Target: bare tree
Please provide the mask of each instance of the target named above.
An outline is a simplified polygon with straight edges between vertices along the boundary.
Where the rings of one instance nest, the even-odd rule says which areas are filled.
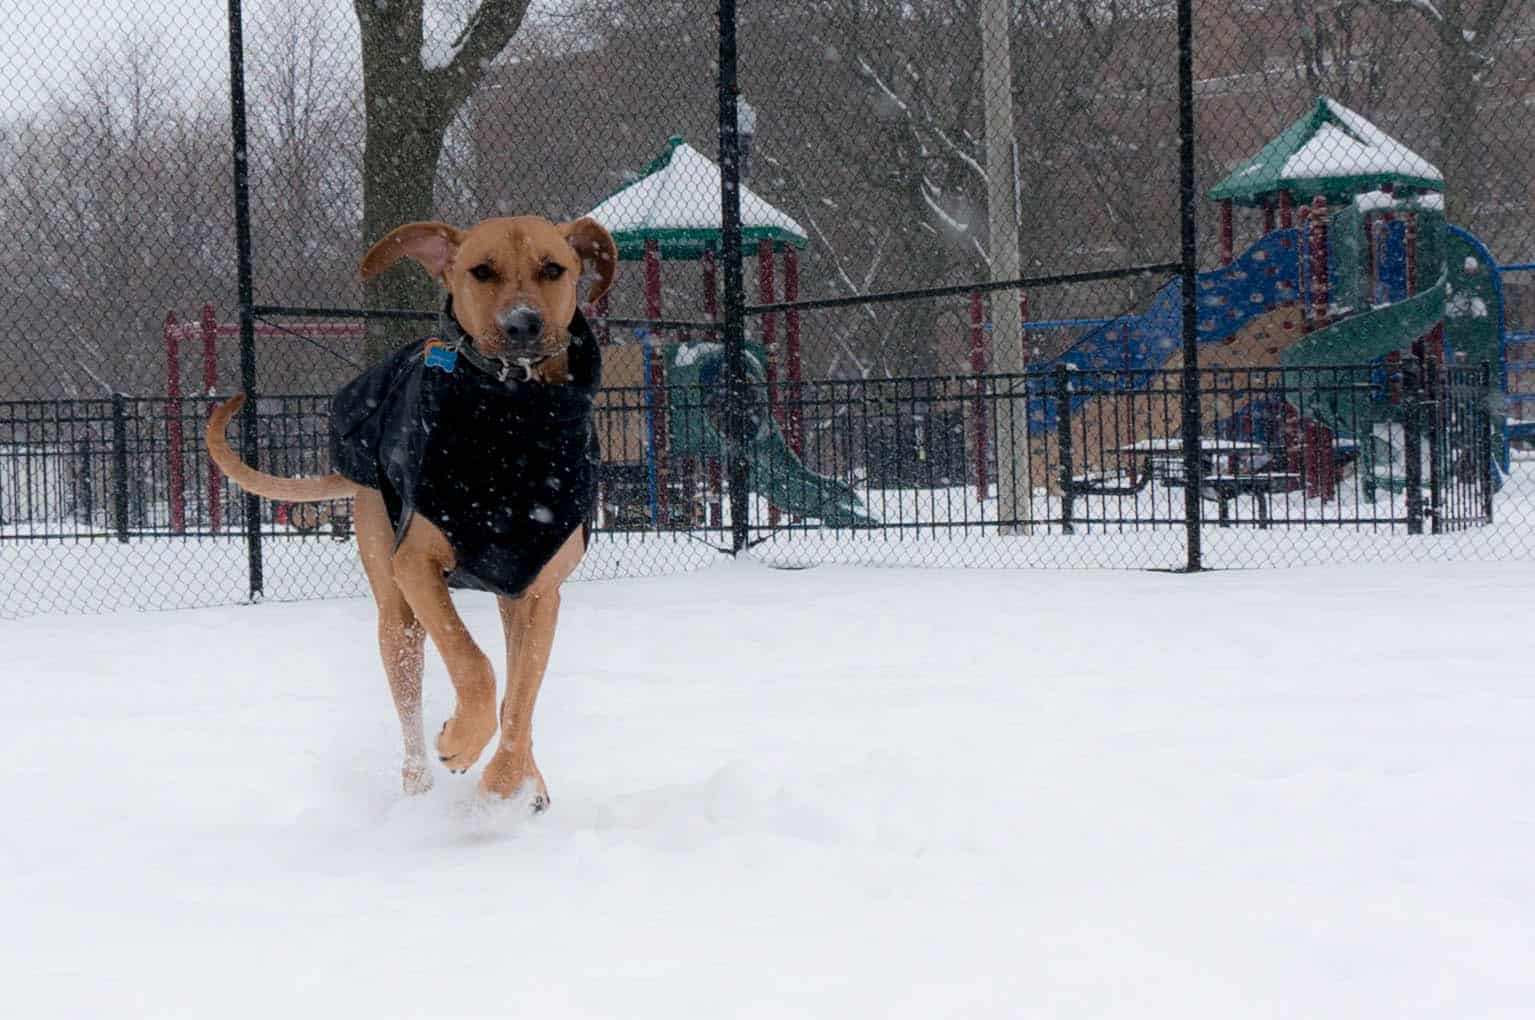
[[[11,129],[8,171],[0,182],[0,215],[12,237],[25,238],[28,287],[5,295],[5,318],[26,341],[19,359],[3,374],[18,379],[18,389],[94,397],[110,390],[153,393],[164,389],[165,365],[158,357],[160,325],[168,309],[215,297],[226,271],[230,218],[225,179],[206,170],[227,160],[227,125],[217,114],[192,106],[152,27],[144,24],[92,59],[75,86]]]
[[[1486,187],[1481,170],[1482,156],[1474,146],[1478,122],[1478,98],[1483,89],[1481,83],[1496,62],[1496,49],[1509,9],[1508,0],[1375,0],[1393,12],[1409,12],[1429,26],[1437,45],[1438,83],[1438,123],[1440,168],[1448,183],[1446,199],[1447,216],[1454,222],[1469,222],[1470,214]]]

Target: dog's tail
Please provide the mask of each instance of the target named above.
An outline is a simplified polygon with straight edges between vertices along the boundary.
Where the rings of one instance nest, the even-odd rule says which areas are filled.
[[[300,503],[321,502],[352,497],[360,489],[357,484],[336,473],[312,478],[288,478],[264,473],[244,463],[228,443],[225,433],[227,423],[246,401],[245,393],[239,393],[215,408],[209,419],[205,434],[206,445],[210,456],[224,474],[247,492],[271,499]]]

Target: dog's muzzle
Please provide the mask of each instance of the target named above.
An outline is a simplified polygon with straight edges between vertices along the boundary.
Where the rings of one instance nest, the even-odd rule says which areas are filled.
[[[507,356],[513,359],[535,359],[546,353],[540,349],[545,327],[543,318],[539,312],[527,306],[518,306],[498,314],[496,321],[504,336]]]

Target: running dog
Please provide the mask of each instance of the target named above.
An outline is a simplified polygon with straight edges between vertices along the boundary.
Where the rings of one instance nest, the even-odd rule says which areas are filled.
[[[360,264],[364,280],[409,256],[446,287],[448,297],[437,335],[406,347],[339,390],[332,405],[331,442],[335,474],[285,479],[244,464],[225,438],[226,425],[246,399],[240,393],[217,407],[207,423],[206,442],[211,459],[242,489],[265,498],[303,503],[352,498],[359,553],[378,611],[378,645],[404,736],[403,789],[415,794],[432,788],[421,710],[424,642],[428,635],[447,666],[455,692],[455,709],[435,740],[438,757],[454,773],[468,770],[499,731],[499,739],[479,782],[482,793],[503,798],[529,796],[536,811],[548,806],[548,789],[533,757],[532,716],[556,631],[561,586],[582,559],[595,498],[598,452],[591,408],[600,379],[599,349],[577,305],[584,271],[593,278],[586,300],[595,302],[612,284],[618,253],[609,232],[588,217],[559,225],[537,217],[491,218],[465,231],[436,221],[402,225],[371,247]],[[497,594],[507,649],[506,690],[497,712],[495,670],[454,608],[449,586],[483,589]]]

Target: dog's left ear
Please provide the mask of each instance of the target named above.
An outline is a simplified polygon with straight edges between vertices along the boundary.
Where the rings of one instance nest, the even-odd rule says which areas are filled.
[[[614,240],[603,226],[588,216],[577,220],[559,225],[559,229],[573,248],[596,277],[587,296],[587,302],[595,302],[610,289],[615,274],[618,254]]]

